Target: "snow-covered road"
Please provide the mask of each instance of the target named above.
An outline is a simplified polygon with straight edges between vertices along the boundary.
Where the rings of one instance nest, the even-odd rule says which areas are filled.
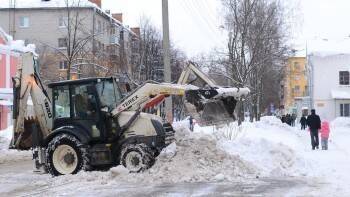
[[[317,184],[309,182],[302,178],[290,177],[253,179],[249,179],[244,181],[228,182],[201,182],[183,183],[161,184],[137,184],[121,183],[117,184],[99,183],[101,184],[89,183],[81,184],[74,179],[72,180],[57,184],[55,179],[45,174],[40,174],[32,172],[32,161],[25,160],[20,162],[0,164],[0,179],[1,187],[0,192],[1,196],[117,196],[194,196],[205,196],[209,195],[214,196],[270,196],[276,194],[285,194],[285,196],[292,196],[296,194],[302,194],[306,191],[315,190],[319,187]]]
[[[176,145],[167,149],[166,154],[159,157],[155,165],[145,172],[137,174],[121,173],[117,168],[104,172],[82,172],[77,175],[62,176],[53,178],[46,174],[40,174],[32,172],[32,163],[30,159],[30,152],[19,152],[6,150],[0,142],[0,196],[158,196],[276,196],[350,196],[350,190],[348,186],[350,182],[350,145],[350,119],[344,119],[333,122],[328,151],[319,150],[311,151],[310,138],[308,132],[304,131],[281,124],[279,120],[272,117],[265,117],[260,122],[252,123],[246,123],[241,127],[232,125],[221,128],[208,127],[204,128],[196,127],[194,133],[189,132],[184,123],[177,123]]]

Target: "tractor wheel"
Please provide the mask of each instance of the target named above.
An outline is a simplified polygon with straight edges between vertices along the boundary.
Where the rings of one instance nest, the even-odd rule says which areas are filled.
[[[89,166],[89,159],[87,151],[87,146],[85,146],[75,137],[71,135],[65,134],[60,134],[53,138],[48,145],[46,152],[46,158],[47,168],[48,172],[54,176],[70,174],[74,174],[82,170],[88,170]]]
[[[155,154],[153,150],[151,148],[144,144],[126,144],[122,146],[120,157],[120,164],[127,168],[130,172],[140,172],[145,170],[149,168],[154,164],[155,160]]]

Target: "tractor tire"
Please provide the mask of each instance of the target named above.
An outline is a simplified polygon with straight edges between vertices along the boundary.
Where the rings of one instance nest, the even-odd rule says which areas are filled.
[[[129,172],[135,173],[144,171],[145,170],[149,168],[154,164],[155,160],[155,151],[145,144],[141,143],[143,144],[124,144],[121,149],[120,160],[120,164],[122,165],[129,170]]]
[[[88,146],[83,144],[75,137],[71,135],[67,134],[59,134],[50,141],[46,150],[46,168],[51,175],[56,176],[68,174],[75,174],[81,170],[90,170],[90,164],[89,166],[90,161],[88,153]]]

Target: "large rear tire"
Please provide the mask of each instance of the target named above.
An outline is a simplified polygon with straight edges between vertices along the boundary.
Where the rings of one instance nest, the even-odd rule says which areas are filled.
[[[153,150],[145,144],[124,144],[122,147],[120,157],[120,164],[122,165],[130,171],[128,172],[138,173],[136,172],[141,172],[149,168],[154,164],[155,160],[155,154]]]
[[[54,176],[69,174],[75,174],[81,170],[88,170],[90,161],[88,155],[87,148],[89,147],[83,145],[77,138],[71,135],[65,134],[59,134],[51,140],[49,144],[46,151],[46,158],[47,168],[48,172]]]

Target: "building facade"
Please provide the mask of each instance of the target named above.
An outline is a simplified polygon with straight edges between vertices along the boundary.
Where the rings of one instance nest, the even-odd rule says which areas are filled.
[[[338,117],[350,117],[350,78],[349,74],[350,68],[350,54],[344,54],[338,53],[328,54],[315,53],[308,55],[308,66],[310,70],[310,89],[311,107],[316,109],[316,113],[320,115],[321,119],[332,120]]]
[[[281,95],[282,104],[284,108],[285,113],[301,115],[300,108],[300,102],[299,100],[303,98],[308,96],[308,83],[307,76],[306,57],[289,57],[284,72],[284,78],[282,86],[283,92]]]
[[[89,0],[71,1],[55,0],[31,0],[29,5],[28,0],[9,0],[0,4],[0,26],[15,39],[23,40],[27,43],[35,43],[39,57],[40,74],[45,81],[54,81],[66,79],[67,75],[67,69],[71,67],[70,71],[71,78],[82,78],[92,76],[105,75],[113,75],[123,73],[127,73],[131,75],[135,66],[130,59],[133,52],[126,47],[136,45],[139,36],[130,29],[122,24],[122,15],[110,13],[108,10],[104,11],[101,8],[101,0]]]
[[[11,114],[12,108],[12,78],[15,74],[16,70],[16,66],[18,62],[19,53],[17,53],[11,50],[10,43],[11,41],[9,36],[0,28],[0,130],[6,129],[12,122],[12,118]]]

